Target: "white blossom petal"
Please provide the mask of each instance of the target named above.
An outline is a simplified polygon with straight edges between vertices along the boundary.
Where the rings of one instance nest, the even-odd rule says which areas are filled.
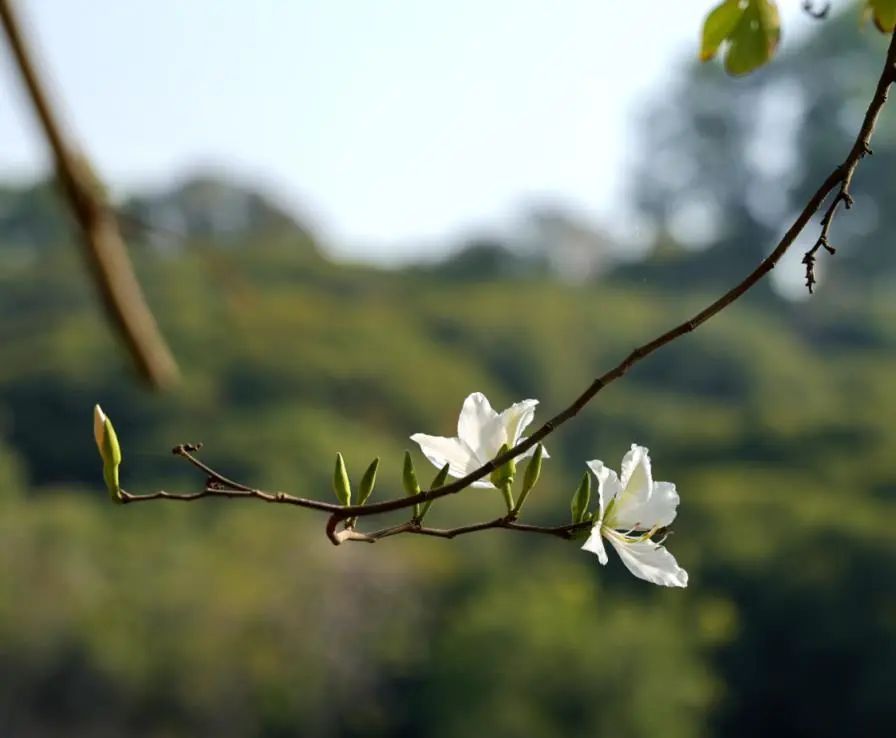
[[[618,496],[608,523],[611,527],[629,530],[647,530],[651,527],[645,519],[645,509],[652,492],[653,484],[650,460],[648,450],[644,447],[633,444],[630,450],[623,458],[621,470],[621,479],[622,491]]]
[[[637,577],[655,584],[672,587],[686,587],[688,580],[687,572],[678,565],[674,557],[665,547],[650,540],[635,542],[626,542],[622,535],[609,532],[607,537],[617,552],[620,558],[629,571]]]
[[[671,525],[675,518],[680,499],[674,484],[667,482],[654,482],[650,497],[640,511],[639,516],[644,529],[648,530],[657,527],[663,527]]]
[[[449,475],[456,478],[462,477],[481,466],[469,448],[459,438],[448,438],[417,433],[409,438],[418,444],[422,452],[433,465],[440,469],[447,463],[449,467]]]
[[[528,399],[521,402],[516,403],[500,413],[501,422],[504,427],[506,435],[506,442],[511,446],[516,445],[519,441],[523,431],[532,421],[539,401],[532,399]]]
[[[468,396],[464,402],[458,421],[458,436],[461,441],[466,444],[480,463],[477,466],[487,463],[496,455],[502,445],[508,441],[504,426],[499,415],[491,406],[487,398],[480,392],[475,392]]]
[[[613,499],[615,499],[622,489],[621,483],[615,471],[606,466],[602,461],[596,460],[585,462],[589,468],[598,480],[598,491],[599,513],[598,520],[602,521],[607,507]]]
[[[597,555],[601,565],[606,565],[608,561],[608,557],[606,551],[601,531],[601,526],[598,524],[593,527],[590,536],[580,549],[591,552]]]

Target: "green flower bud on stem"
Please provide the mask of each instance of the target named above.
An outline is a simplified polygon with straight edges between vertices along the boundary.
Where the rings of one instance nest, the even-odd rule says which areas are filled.
[[[574,524],[584,522],[590,500],[591,494],[591,476],[589,472],[585,472],[581,482],[573,497],[570,505],[572,520]]]
[[[358,496],[358,505],[364,505],[372,493],[376,482],[376,476],[380,459],[377,457],[370,464],[362,477],[359,487]],[[353,516],[346,521],[346,528],[353,528],[358,518]]]
[[[407,496],[413,496],[420,493],[421,489],[418,482],[412,458],[410,452],[405,450],[402,478],[403,484]],[[421,511],[419,504],[415,504],[413,510],[413,515],[414,519],[419,519]]]
[[[94,436],[103,464],[103,476],[111,498],[116,502],[121,502],[119,479],[119,467],[122,460],[122,455],[116,433],[109,418],[103,412],[98,403],[94,409]]]
[[[430,486],[430,489],[436,489],[443,486],[447,479],[450,464],[446,463],[434,478]],[[421,523],[428,512],[434,501],[435,500],[428,500],[423,504],[419,515],[416,519],[418,523]]]
[[[518,514],[522,508],[530,492],[538,482],[541,470],[544,446],[539,443],[533,455],[527,464],[524,473],[522,490],[514,508],[514,513]]]
[[[502,493],[507,508],[508,514],[511,518],[516,516],[512,490],[512,479],[508,481],[505,481],[499,488]]]
[[[334,471],[333,482],[333,490],[336,497],[340,504],[344,506],[350,505],[351,499],[351,488],[349,479],[343,458],[341,453],[337,453]]]
[[[490,475],[490,480],[496,487],[500,488],[506,483],[512,484],[516,473],[516,464],[514,459],[511,460],[495,469]],[[495,458],[499,457],[508,451],[509,447],[507,443],[504,443],[499,450]]]
[[[372,493],[375,485],[377,471],[380,460],[377,456],[370,464],[364,474],[360,483],[358,497],[358,505],[364,505]]]

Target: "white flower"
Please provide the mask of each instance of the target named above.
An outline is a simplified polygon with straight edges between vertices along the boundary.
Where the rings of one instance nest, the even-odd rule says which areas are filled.
[[[459,417],[457,437],[449,438],[416,433],[409,438],[417,443],[428,460],[440,469],[447,463],[451,477],[460,478],[474,471],[493,459],[505,443],[511,448],[521,440],[523,430],[532,422],[538,400],[528,399],[513,405],[500,413],[496,412],[482,393],[476,392],[466,397]],[[474,487],[494,488],[493,484],[486,478],[472,483]],[[534,447],[517,458],[529,457],[536,451]]]
[[[687,572],[679,566],[670,552],[652,539],[658,530],[669,526],[675,517],[680,498],[673,483],[653,481],[648,449],[633,444],[630,451],[623,458],[620,477],[598,460],[586,462],[598,481],[599,514],[590,536],[581,549],[597,554],[601,564],[606,564],[608,559],[603,541],[605,537],[616,550],[625,566],[637,577],[653,583],[667,586],[686,587],[688,579]]]

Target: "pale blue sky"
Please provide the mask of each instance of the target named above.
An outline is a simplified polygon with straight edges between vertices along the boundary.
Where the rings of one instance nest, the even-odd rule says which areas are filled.
[[[638,104],[694,54],[701,21],[713,0],[562,0],[144,0],[19,0],[19,5],[64,112],[105,178],[117,189],[163,185],[198,167],[213,166],[258,184],[308,217],[338,251],[366,256],[424,250],[480,228],[500,227],[534,200],[560,201],[597,220],[610,220],[620,201],[626,159],[634,142],[630,125]],[[0,50],[0,179],[33,177],[48,161],[6,53]],[[795,0],[784,0],[787,33],[805,24]]]

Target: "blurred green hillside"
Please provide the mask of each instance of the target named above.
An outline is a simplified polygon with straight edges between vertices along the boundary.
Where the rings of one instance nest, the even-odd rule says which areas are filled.
[[[334,265],[321,258],[307,237],[283,229],[226,252],[192,240],[176,254],[137,250],[139,271],[187,376],[173,395],[155,398],[136,388],[102,320],[73,248],[50,248],[26,261],[6,259],[0,271],[3,514],[0,518],[0,723],[10,735],[465,735],[750,735],[871,729],[892,719],[892,650],[896,635],[896,547],[892,533],[896,339],[892,300],[818,298],[805,305],[763,301],[740,305],[632,372],[553,438],[545,480],[530,507],[533,519],[561,522],[584,459],[601,458],[615,465],[632,440],[651,446],[657,477],[676,481],[684,499],[670,547],[692,575],[689,590],[666,593],[631,579],[615,559],[605,570],[574,544],[494,532],[452,542],[397,539],[371,546],[331,547],[318,517],[305,512],[234,502],[116,508],[107,504],[90,429],[91,404],[99,400],[115,420],[124,448],[123,484],[133,490],[201,484],[167,452],[177,442],[203,440],[207,459],[240,479],[327,498],[332,455],[341,449],[356,479],[373,454],[384,458],[379,494],[397,494],[400,456],[414,430],[451,434],[462,397],[480,388],[499,406],[533,395],[554,412],[630,347],[693,310],[711,296],[615,287],[612,279],[573,287],[543,277],[449,281],[435,271],[404,273]],[[473,520],[500,510],[499,497],[474,490],[434,507],[435,520]]]
[[[788,302],[765,288],[639,365],[549,440],[550,461],[526,511],[532,521],[563,523],[585,459],[600,458],[615,467],[632,441],[651,447],[655,477],[676,482],[683,501],[668,546],[691,575],[687,590],[666,591],[632,578],[613,555],[606,569],[576,544],[493,531],[452,541],[400,537],[372,545],[329,545],[319,515],[235,500],[117,506],[108,503],[91,431],[91,406],[100,401],[115,423],[124,451],[122,482],[128,490],[194,489],[203,481],[169,453],[176,443],[204,441],[203,458],[234,478],[328,500],[333,454],[342,451],[356,480],[375,454],[383,458],[376,498],[400,494],[400,457],[414,431],[452,435],[462,398],[481,389],[497,408],[530,396],[543,401],[535,422],[556,412],[630,349],[702,307],[743,271],[773,239],[761,207],[740,208],[764,181],[748,165],[700,171],[733,232],[717,231],[700,252],[684,249],[665,225],[647,262],[625,264],[573,285],[553,277],[552,254],[481,240],[440,264],[389,271],[329,261],[311,232],[262,198],[214,180],[197,180],[161,197],[133,199],[124,207],[138,273],[184,371],[184,383],[168,396],[141,391],[107,328],[50,187],[0,188],[0,736],[142,737],[221,736],[646,736],[887,736],[896,722],[896,469],[896,392],[896,346],[892,211],[882,199],[871,231],[841,231],[828,282],[810,302]],[[743,132],[744,106],[731,104],[646,143],[657,157],[665,145],[683,154],[748,149],[748,139],[704,136],[705,131]],[[873,158],[862,165],[863,200],[892,192],[893,110],[889,110]],[[432,508],[434,524],[478,520],[502,510],[499,495],[471,489]],[[786,58],[734,89],[753,100],[813,71]],[[824,171],[840,157],[849,134],[837,117],[815,117],[825,149],[800,153]],[[808,48],[812,54],[850,33],[854,76],[877,52],[840,19],[832,19]],[[661,190],[645,175],[637,200],[658,222],[682,190]],[[682,81],[687,92],[716,82],[717,70],[700,70]],[[801,179],[787,189],[795,199],[807,184]]]

